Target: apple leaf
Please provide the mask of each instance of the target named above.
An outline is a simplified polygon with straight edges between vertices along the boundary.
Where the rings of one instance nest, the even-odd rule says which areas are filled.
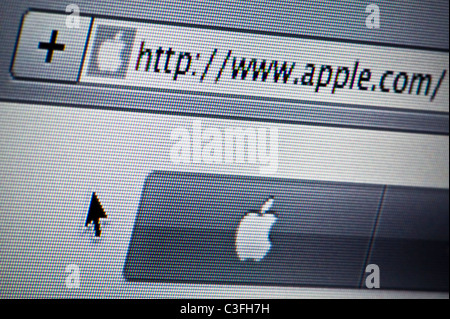
[[[270,197],[262,206],[260,212],[261,214],[265,214],[272,206],[274,202],[274,198],[272,197]]]

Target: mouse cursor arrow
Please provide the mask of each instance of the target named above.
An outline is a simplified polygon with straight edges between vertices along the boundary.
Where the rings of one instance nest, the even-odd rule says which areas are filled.
[[[85,227],[92,223],[94,224],[94,228],[95,234],[96,237],[100,237],[101,233],[100,225],[99,220],[101,218],[107,218],[107,216],[95,192],[93,192],[92,195],[88,212],[86,220]]]

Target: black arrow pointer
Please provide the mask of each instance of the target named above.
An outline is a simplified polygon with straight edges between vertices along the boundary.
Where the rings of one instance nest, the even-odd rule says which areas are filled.
[[[101,218],[107,218],[107,216],[95,192],[93,192],[92,195],[88,212],[85,225],[87,227],[92,221],[94,224],[95,237],[100,237],[101,233],[100,225],[99,220]]]

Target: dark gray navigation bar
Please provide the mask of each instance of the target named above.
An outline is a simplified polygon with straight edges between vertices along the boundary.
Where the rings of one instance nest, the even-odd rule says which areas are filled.
[[[365,287],[366,265],[373,264],[379,265],[381,288],[390,289],[448,290],[448,190],[294,180],[275,178],[155,171],[149,175],[145,183],[124,268],[125,279],[132,281],[170,282],[187,282],[213,284],[239,284],[289,286]]]

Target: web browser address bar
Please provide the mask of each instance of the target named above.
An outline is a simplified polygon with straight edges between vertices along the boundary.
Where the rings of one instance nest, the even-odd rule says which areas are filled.
[[[449,113],[449,52],[359,44],[282,35],[271,35],[231,30],[223,30],[152,23],[129,22],[95,18],[80,81],[84,82],[179,91],[199,92],[219,96],[236,96],[325,103],[440,112]]]

